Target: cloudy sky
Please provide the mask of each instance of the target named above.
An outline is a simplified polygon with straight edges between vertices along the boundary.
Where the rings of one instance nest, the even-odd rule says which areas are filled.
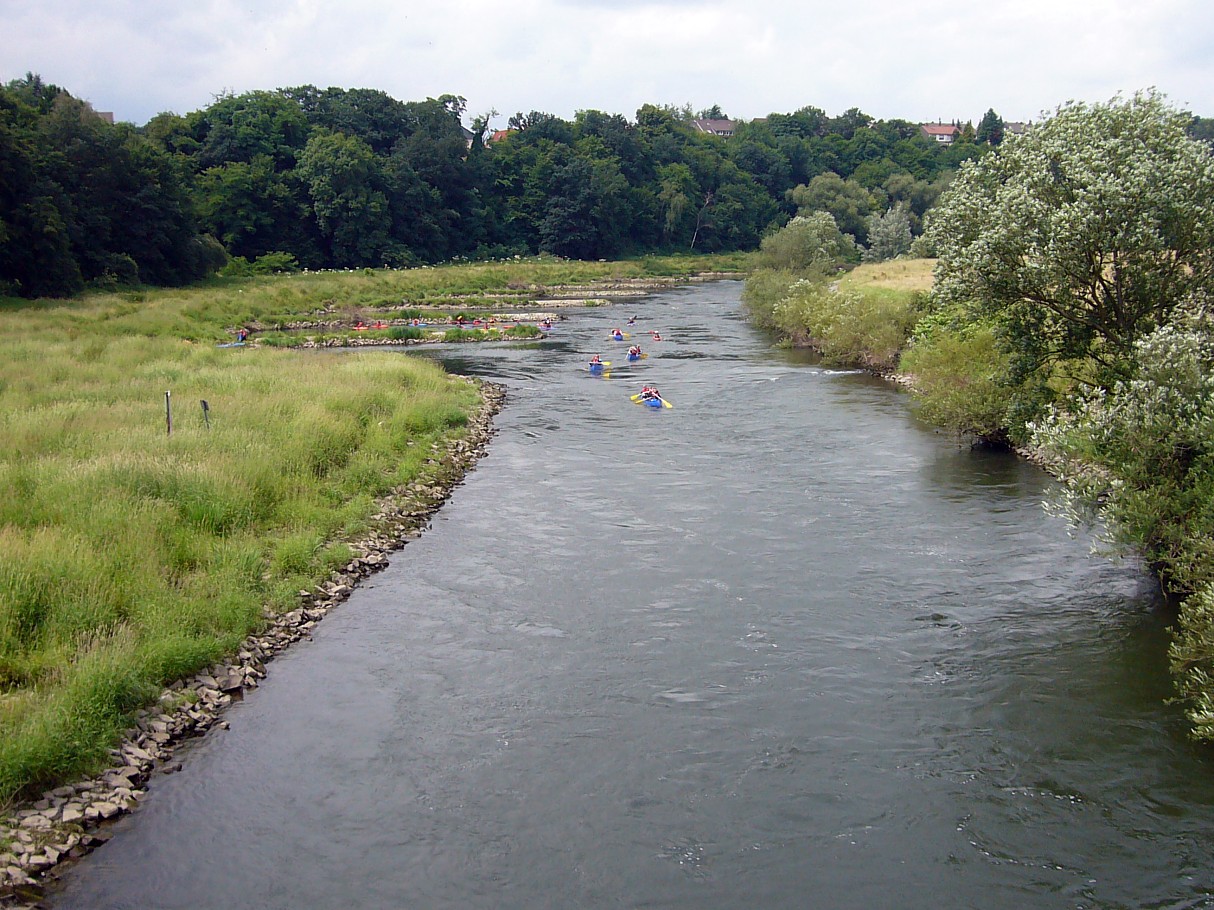
[[[209,105],[217,94],[306,84],[380,89],[405,102],[451,93],[467,98],[467,118],[497,110],[492,126],[503,127],[514,112],[544,111],[569,119],[580,109],[596,109],[629,117],[644,103],[691,105],[696,111],[718,103],[728,116],[746,119],[813,105],[834,116],[854,106],[876,118],[977,121],[991,107],[1006,120],[1031,120],[1069,100],[1100,101],[1153,86],[1177,106],[1214,117],[1214,4],[1207,0],[666,0],[80,0],[0,0],[0,82],[33,72],[125,120],[141,124],[163,110],[183,114]]]

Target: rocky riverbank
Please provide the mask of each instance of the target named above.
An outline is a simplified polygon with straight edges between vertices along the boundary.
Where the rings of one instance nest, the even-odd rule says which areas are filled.
[[[505,388],[491,383],[481,382],[483,404],[470,422],[467,435],[431,457],[432,477],[398,489],[380,502],[370,536],[350,543],[354,556],[344,569],[311,590],[300,590],[298,608],[283,614],[267,613],[265,628],[248,638],[231,658],[189,679],[177,680],[164,690],[157,703],[140,711],[123,741],[111,751],[112,765],[94,777],[46,791],[38,799],[19,806],[0,819],[0,905],[7,907],[38,907],[44,896],[44,882],[61,870],[63,862],[81,857],[110,839],[107,822],[137,808],[155,774],[173,773],[183,766],[173,756],[180,743],[214,728],[225,729],[224,710],[260,683],[274,657],[295,642],[308,637],[314,626],[331,610],[346,600],[361,580],[389,565],[389,556],[420,535],[451,492],[485,452],[493,432],[492,420],[505,400]]]

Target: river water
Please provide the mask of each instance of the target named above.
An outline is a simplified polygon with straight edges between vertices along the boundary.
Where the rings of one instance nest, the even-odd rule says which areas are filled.
[[[1186,741],[1178,708],[1166,705],[1166,612],[1135,565],[1105,562],[1040,507],[1051,481],[1014,457],[959,448],[914,419],[905,395],[862,373],[824,369],[800,354],[775,350],[739,316],[739,284],[721,281],[571,314],[546,341],[432,349],[451,369],[501,381],[510,389],[491,450],[421,536],[319,626],[314,637],[275,661],[264,685],[226,715],[231,724],[182,751],[184,771],[155,777],[149,797],[110,843],[70,870],[54,908],[885,908],[1181,908],[1214,906],[1214,762]],[[630,366],[607,331],[633,313],[648,358]],[[654,410],[629,401],[644,381],[655,382],[675,407]],[[602,378],[583,367],[594,351],[616,363]]]

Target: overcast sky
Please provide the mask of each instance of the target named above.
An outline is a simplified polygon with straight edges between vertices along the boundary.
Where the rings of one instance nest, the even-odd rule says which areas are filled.
[[[467,98],[467,117],[498,110],[491,125],[501,128],[514,112],[544,111],[570,120],[582,108],[622,114],[631,120],[642,103],[690,105],[697,111],[718,104],[728,116],[746,119],[813,105],[833,116],[853,107],[880,119],[977,121],[991,107],[1006,120],[1034,120],[1068,100],[1099,101],[1155,86],[1178,107],[1214,117],[1214,4],[1207,0],[648,0],[175,0],[0,0],[0,80],[6,82],[32,72],[126,121],[142,124],[162,110],[183,114],[208,106],[217,94],[302,85],[379,89],[404,102],[453,93]]]

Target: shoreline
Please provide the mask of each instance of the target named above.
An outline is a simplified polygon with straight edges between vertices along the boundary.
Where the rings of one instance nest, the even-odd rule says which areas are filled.
[[[505,386],[480,380],[481,406],[469,419],[467,435],[451,440],[444,451],[433,455],[434,475],[399,488],[378,501],[369,537],[347,542],[355,555],[347,565],[311,590],[300,590],[300,606],[283,614],[265,612],[266,627],[246,638],[233,656],[194,676],[168,685],[156,703],[135,712],[135,725],[109,753],[114,763],[93,777],[45,791],[39,798],[11,806],[0,820],[0,866],[0,907],[37,907],[46,895],[46,882],[55,879],[65,863],[87,855],[112,837],[106,823],[134,811],[146,795],[151,775],[179,772],[183,762],[173,759],[176,747],[215,728],[227,729],[224,711],[267,676],[266,664],[297,641],[310,638],[310,631],[328,612],[346,600],[362,580],[390,565],[389,557],[427,530],[430,520],[486,452],[494,431],[493,420],[506,399]]]

